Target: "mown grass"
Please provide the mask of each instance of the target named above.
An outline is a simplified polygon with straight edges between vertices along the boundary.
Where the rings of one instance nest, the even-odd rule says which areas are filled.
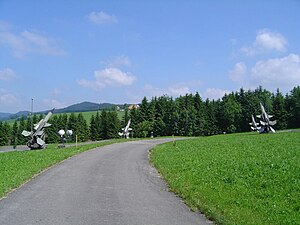
[[[30,179],[35,175],[39,173],[49,167],[61,161],[79,153],[98,147],[118,142],[124,141],[124,139],[120,139],[107,142],[101,142],[75,147],[62,148],[58,149],[56,144],[49,145],[47,149],[41,150],[36,150],[17,152],[18,151],[3,153],[0,154],[0,198],[4,196],[13,189],[18,187]]]
[[[160,145],[153,149],[151,155],[151,161],[156,166],[168,183],[171,191],[178,193],[194,210],[199,209],[219,224],[300,224],[300,132],[296,133],[282,133],[261,135],[253,133],[214,136],[178,141],[174,147],[172,143]]]

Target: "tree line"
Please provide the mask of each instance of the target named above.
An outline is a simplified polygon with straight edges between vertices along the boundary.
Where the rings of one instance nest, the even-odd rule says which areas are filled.
[[[259,105],[260,101],[264,106],[268,114],[273,115],[277,123],[274,128],[280,130],[300,127],[300,86],[294,88],[284,97],[278,88],[276,93],[272,93],[260,86],[253,91],[251,90],[245,91],[242,87],[239,91],[226,94],[220,99],[216,100],[203,100],[198,93],[194,94],[187,94],[174,99],[168,96],[154,97],[148,102],[146,98],[143,99],[139,109],[130,111],[130,117],[132,120],[132,127],[138,137],[151,135],[149,133],[153,131],[156,136],[172,135],[187,136],[204,136],[217,134],[226,132],[227,133],[244,132],[251,131],[249,124],[251,121],[251,115],[261,115],[261,110]]]
[[[79,141],[111,139],[119,137],[118,132],[120,132],[122,127],[125,127],[130,118],[132,122],[130,126],[133,130],[130,137],[168,136],[172,135],[181,136],[205,136],[224,133],[246,132],[251,130],[249,124],[251,121],[251,115],[258,115],[261,113],[259,103],[263,104],[268,114],[272,114],[277,122],[274,128],[278,130],[296,128],[300,128],[300,86],[295,87],[285,96],[277,89],[276,93],[272,93],[260,86],[254,90],[244,90],[242,87],[239,91],[226,94],[220,99],[216,100],[202,99],[198,93],[194,94],[187,94],[174,99],[166,95],[158,97],[154,97],[149,101],[145,96],[138,108],[129,109],[126,105],[124,106],[125,112],[121,121],[116,111],[110,111],[104,110],[98,111],[91,117],[90,121],[86,121],[81,112],[76,116],[73,112],[69,116],[66,114],[53,115],[48,122],[53,125],[46,129],[46,143],[57,143],[60,141],[59,130],[73,130],[73,135],[70,141],[75,141],[76,136]],[[16,120],[12,127],[6,122],[0,122],[0,145],[18,145],[26,143],[26,138],[20,134],[24,130],[31,130],[31,125],[38,122],[44,115],[34,115],[26,119],[22,116],[17,124]]]

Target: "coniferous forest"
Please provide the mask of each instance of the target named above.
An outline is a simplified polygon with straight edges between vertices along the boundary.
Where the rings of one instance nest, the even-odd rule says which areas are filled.
[[[77,116],[73,113],[69,116],[66,114],[53,115],[48,122],[53,125],[46,129],[46,143],[57,143],[60,141],[59,130],[73,130],[72,142],[77,137],[80,142],[90,140],[94,141],[114,138],[118,138],[122,127],[126,126],[128,120],[131,119],[131,123],[130,127],[134,129],[129,137],[150,137],[151,133],[155,136],[206,136],[224,133],[249,132],[250,130],[251,115],[258,115],[261,113],[259,103],[263,104],[268,114],[273,115],[277,123],[274,127],[277,130],[300,128],[300,86],[296,86],[285,96],[278,90],[274,93],[260,87],[254,90],[247,90],[241,89],[237,92],[226,94],[220,99],[216,100],[202,99],[198,93],[194,94],[188,94],[175,98],[167,96],[154,97],[151,99],[143,98],[139,108],[128,109],[126,105],[124,106],[125,112],[123,119],[120,121],[117,112],[113,110],[103,110],[95,112],[90,121],[86,121],[80,112]],[[34,115],[26,120],[22,116],[19,122],[15,122],[11,127],[7,122],[0,122],[0,146],[7,145],[17,145],[26,144],[26,138],[20,133],[24,130],[31,130],[31,123],[36,123],[44,116],[40,115]],[[255,121],[259,122],[258,117]]]

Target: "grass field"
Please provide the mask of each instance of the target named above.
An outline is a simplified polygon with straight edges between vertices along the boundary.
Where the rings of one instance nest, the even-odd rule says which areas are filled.
[[[202,211],[219,224],[300,224],[300,132],[282,133],[260,135],[255,133],[224,135],[191,139],[177,142],[175,146],[171,143],[158,146],[151,152],[151,161],[156,166],[168,183],[170,190],[179,194],[192,209]]]
[[[98,111],[90,111],[88,112],[81,112],[82,114],[84,118],[87,122],[89,125],[90,121],[90,120],[93,114],[95,116],[97,112]],[[118,117],[121,121],[122,120],[125,113],[124,111],[117,111]],[[8,124],[11,126],[13,126],[13,122],[14,123],[16,119],[9,119],[11,120],[7,120]],[[64,113],[69,117],[72,114],[70,113]],[[75,112],[77,113],[73,113],[77,116],[80,112]],[[55,115],[59,116],[61,114],[52,114]]]
[[[90,118],[91,120],[92,115],[96,116],[97,111],[91,111],[87,112],[81,112],[82,114],[84,118],[87,122],[89,124],[90,122]],[[117,111],[118,117],[121,121],[122,120],[125,113],[124,111]],[[69,117],[72,114],[70,113],[64,113]],[[75,112],[77,113],[73,113],[77,116],[80,112]],[[58,115],[58,116],[61,114],[55,114],[53,115]],[[101,110],[100,113],[101,115]]]
[[[119,139],[106,142],[102,142],[75,147],[62,148],[58,149],[56,144],[48,145],[48,148],[43,150],[37,150],[17,152],[18,151],[3,153],[0,154],[0,198],[6,194],[13,189],[18,187],[25,182],[31,178],[36,174],[57,163],[76,154],[98,147],[118,142],[124,141],[124,139]]]

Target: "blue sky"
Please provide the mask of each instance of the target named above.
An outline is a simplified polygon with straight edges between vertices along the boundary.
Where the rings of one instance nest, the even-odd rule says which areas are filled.
[[[144,96],[148,98],[165,94],[175,97],[198,91],[203,99],[222,97],[226,92],[237,91],[242,87],[246,89],[254,89],[260,85],[274,92],[278,87],[284,94],[300,83],[300,0],[216,1],[211,0],[153,1],[115,1],[27,0],[0,0],[0,112],[16,112],[22,110],[30,110],[31,98],[34,98],[34,111],[44,110],[52,108],[61,108],[82,101],[120,103],[139,103]]]

